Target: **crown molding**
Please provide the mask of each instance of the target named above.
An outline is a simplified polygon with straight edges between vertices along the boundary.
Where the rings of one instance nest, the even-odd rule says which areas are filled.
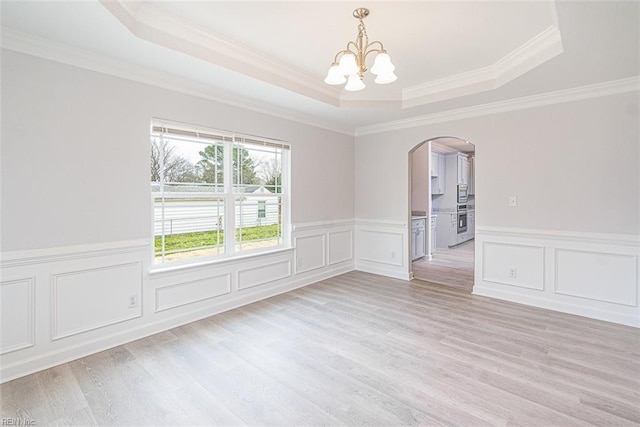
[[[190,22],[178,18],[149,2],[145,3],[134,11],[125,0],[99,0],[102,5],[135,36],[153,43],[260,80],[334,106],[339,106],[342,89],[327,85],[318,77],[304,72],[286,63],[275,59],[259,51],[204,29]]]
[[[540,65],[563,52],[561,33],[557,27],[550,26],[537,35],[490,66],[405,88],[402,91],[402,108],[408,108],[486,91],[500,87]]]
[[[356,127],[355,135],[360,136],[400,130],[416,127],[501,113],[581,100],[636,91],[640,91],[640,75],[628,78],[557,91],[469,107],[401,120],[387,122],[369,126]]]
[[[263,102],[248,99],[214,87],[188,79],[147,67],[137,65],[121,60],[88,51],[25,33],[3,26],[1,31],[0,46],[5,49],[62,63],[85,69],[126,79],[172,91],[263,114],[351,136],[355,135],[353,129],[336,125],[322,120],[316,117]]]

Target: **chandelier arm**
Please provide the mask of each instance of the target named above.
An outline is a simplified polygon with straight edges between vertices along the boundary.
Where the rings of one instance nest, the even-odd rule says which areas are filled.
[[[382,53],[386,53],[386,49],[385,51],[382,47],[382,49],[373,49],[367,50],[367,51],[364,55],[365,60],[369,54],[374,52],[378,54]]]
[[[340,56],[349,53],[354,54],[348,49],[340,51],[334,56],[334,58],[333,64],[338,64],[338,60]]]
[[[365,50],[368,54],[369,49],[373,49],[371,50],[376,51],[379,53],[386,53],[386,51],[384,48],[383,44],[379,41],[378,42],[377,40],[370,43],[369,43],[365,46]],[[371,47],[377,44],[381,48],[377,49],[374,49]]]

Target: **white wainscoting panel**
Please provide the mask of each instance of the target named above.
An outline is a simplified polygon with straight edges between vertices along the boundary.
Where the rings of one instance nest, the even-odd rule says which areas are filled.
[[[638,261],[640,257],[640,240],[639,236],[501,228],[497,227],[476,227],[476,254],[474,294],[497,298],[588,317],[639,327],[640,323]],[[517,268],[517,278],[509,277],[512,268]]]
[[[616,254],[601,252],[590,252],[562,249],[557,249],[555,253],[555,289],[556,293],[637,307],[638,260],[637,256]]]
[[[304,286],[353,270],[354,266],[353,248],[354,222],[350,219],[292,225],[291,235],[298,247],[276,249],[266,252],[202,262],[194,265],[171,265],[153,268],[148,240],[136,240],[0,253],[0,307],[2,314],[0,360],[0,383],[72,360]],[[303,258],[302,270],[292,274],[297,254]],[[132,296],[136,305],[130,308]]]
[[[0,284],[0,354],[4,354],[33,346],[35,342],[35,298],[34,277],[28,277],[15,280],[1,281]]]
[[[219,275],[180,283],[173,285],[156,288],[156,312],[158,312],[224,295],[231,292],[231,275],[228,273]]]
[[[403,266],[403,255],[404,251],[403,244],[403,233],[386,231],[366,230],[360,230],[360,243],[363,245],[359,252],[359,260],[391,265],[398,266]]]
[[[407,223],[391,221],[367,220],[356,220],[356,269],[362,271],[403,279],[409,281],[409,253],[408,236],[409,232]]]
[[[262,285],[279,280],[287,278],[291,276],[291,260],[286,260],[266,265],[258,265],[238,271],[238,289],[245,289],[256,286]]]
[[[540,290],[544,290],[544,247],[540,246],[533,246],[507,243],[487,242],[483,242],[482,258],[483,270],[482,268],[483,281],[486,281],[500,284]]]
[[[314,234],[294,237],[294,246],[296,250],[296,262],[295,273],[298,274],[322,268],[326,266],[326,237],[324,233],[317,234]]]
[[[141,316],[141,296],[142,264],[138,262],[109,266],[54,274],[52,278],[52,339],[58,339],[114,324]],[[131,303],[132,297],[136,303]]]
[[[347,261],[351,261],[353,258],[353,233],[351,229],[347,230],[328,232],[329,239],[328,250],[328,264],[332,265]]]

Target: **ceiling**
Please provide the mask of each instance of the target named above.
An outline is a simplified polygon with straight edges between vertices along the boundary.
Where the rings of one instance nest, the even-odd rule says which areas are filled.
[[[1,0],[2,47],[193,94],[351,134],[364,127],[513,99],[640,76],[640,2],[468,1],[365,1],[361,2],[303,1],[274,2],[270,1],[61,1],[49,2]],[[357,21],[351,14],[356,7],[368,7],[372,13],[364,20],[371,40],[381,40],[396,66],[397,82],[378,86],[369,75],[365,78],[366,90],[346,93],[341,86],[329,86],[322,82],[335,54],[356,37]]]

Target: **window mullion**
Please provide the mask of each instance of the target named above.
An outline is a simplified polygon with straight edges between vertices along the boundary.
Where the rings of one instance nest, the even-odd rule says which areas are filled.
[[[225,214],[224,235],[225,253],[229,255],[233,254],[235,250],[235,198],[233,192],[233,147],[235,136],[232,142],[225,141],[223,147],[223,177],[225,197]]]

